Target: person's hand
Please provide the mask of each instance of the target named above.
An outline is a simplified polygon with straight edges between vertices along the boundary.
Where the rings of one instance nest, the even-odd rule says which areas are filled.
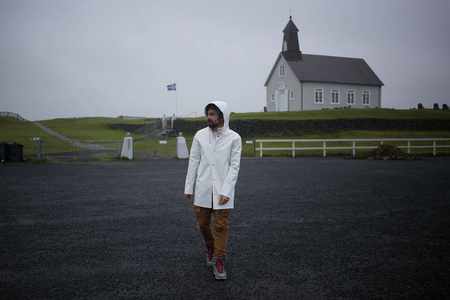
[[[187,194],[185,192],[184,196],[185,198],[189,203],[192,199],[192,194]]]
[[[229,200],[229,197],[222,195],[220,195],[219,204],[220,205],[226,204]]]

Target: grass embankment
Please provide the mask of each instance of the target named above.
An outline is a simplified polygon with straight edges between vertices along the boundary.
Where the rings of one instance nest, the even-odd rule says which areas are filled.
[[[279,113],[281,112],[238,113],[233,113],[229,116],[231,120],[253,119],[264,120],[316,120],[339,119],[367,118],[382,119],[446,119],[450,118],[450,110],[444,110],[419,109],[407,110],[382,109],[330,109],[326,110],[306,111],[298,111]],[[200,120],[204,120],[204,117],[200,117],[196,118],[187,118],[184,120],[192,120],[196,121]]]

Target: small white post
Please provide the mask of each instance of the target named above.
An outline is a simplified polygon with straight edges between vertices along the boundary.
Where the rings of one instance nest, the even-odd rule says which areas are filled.
[[[183,137],[181,132],[180,132],[178,137],[177,138],[177,156],[180,160],[181,159],[189,158],[189,155],[185,138]]]
[[[125,157],[131,160],[132,158],[133,160],[133,139],[130,135],[130,133],[127,133],[127,135],[124,139],[121,155],[121,158]]]

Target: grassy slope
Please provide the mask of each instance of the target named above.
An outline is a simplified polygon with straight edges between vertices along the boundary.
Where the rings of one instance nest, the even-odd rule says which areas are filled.
[[[30,152],[34,152],[33,148],[36,142],[30,141],[30,138],[39,137],[43,140],[53,140],[56,138],[54,136],[47,133],[35,125],[31,122],[20,121],[14,118],[6,117],[0,117],[0,142],[17,143],[24,145],[24,153],[29,154]]]
[[[446,119],[450,118],[450,111],[425,109],[419,110],[405,110],[383,109],[332,109],[328,110],[306,111],[286,112],[282,113],[278,112],[246,113],[235,113],[231,114],[231,120],[250,119],[273,120],[303,120],[338,119],[367,118],[392,119]],[[187,119],[185,120],[202,120],[205,118],[203,117]]]
[[[264,119],[271,120],[269,119],[278,120],[301,120],[340,119],[363,118],[396,119],[446,119],[450,118],[450,111],[436,110],[404,110],[382,109],[334,109],[332,110],[304,111],[294,112],[285,112],[282,114],[278,112],[254,113],[232,114],[231,119]]]
[[[130,120],[115,118],[109,118],[96,117],[92,118],[81,118],[61,119],[57,119],[42,121],[39,123],[65,136],[75,140],[121,140],[126,136],[126,132],[123,130],[111,130],[108,126],[108,124],[138,124],[143,126],[151,123],[142,119]],[[135,134],[132,136],[138,137],[141,135]]]
[[[25,141],[29,141],[30,138],[35,137],[40,137],[43,139],[53,139],[53,136],[47,133],[35,125],[31,122],[20,121],[14,118],[6,117],[0,117],[0,142],[4,142],[13,143],[13,142],[22,143]]]

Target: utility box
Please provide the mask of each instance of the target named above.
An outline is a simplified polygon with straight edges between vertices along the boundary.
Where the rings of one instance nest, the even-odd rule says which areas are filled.
[[[9,144],[9,158],[6,160],[9,160],[11,162],[22,162],[23,160],[23,145],[21,144],[12,143],[14,144]]]
[[[7,161],[9,158],[9,143],[3,142],[1,143],[0,144],[0,162]]]

